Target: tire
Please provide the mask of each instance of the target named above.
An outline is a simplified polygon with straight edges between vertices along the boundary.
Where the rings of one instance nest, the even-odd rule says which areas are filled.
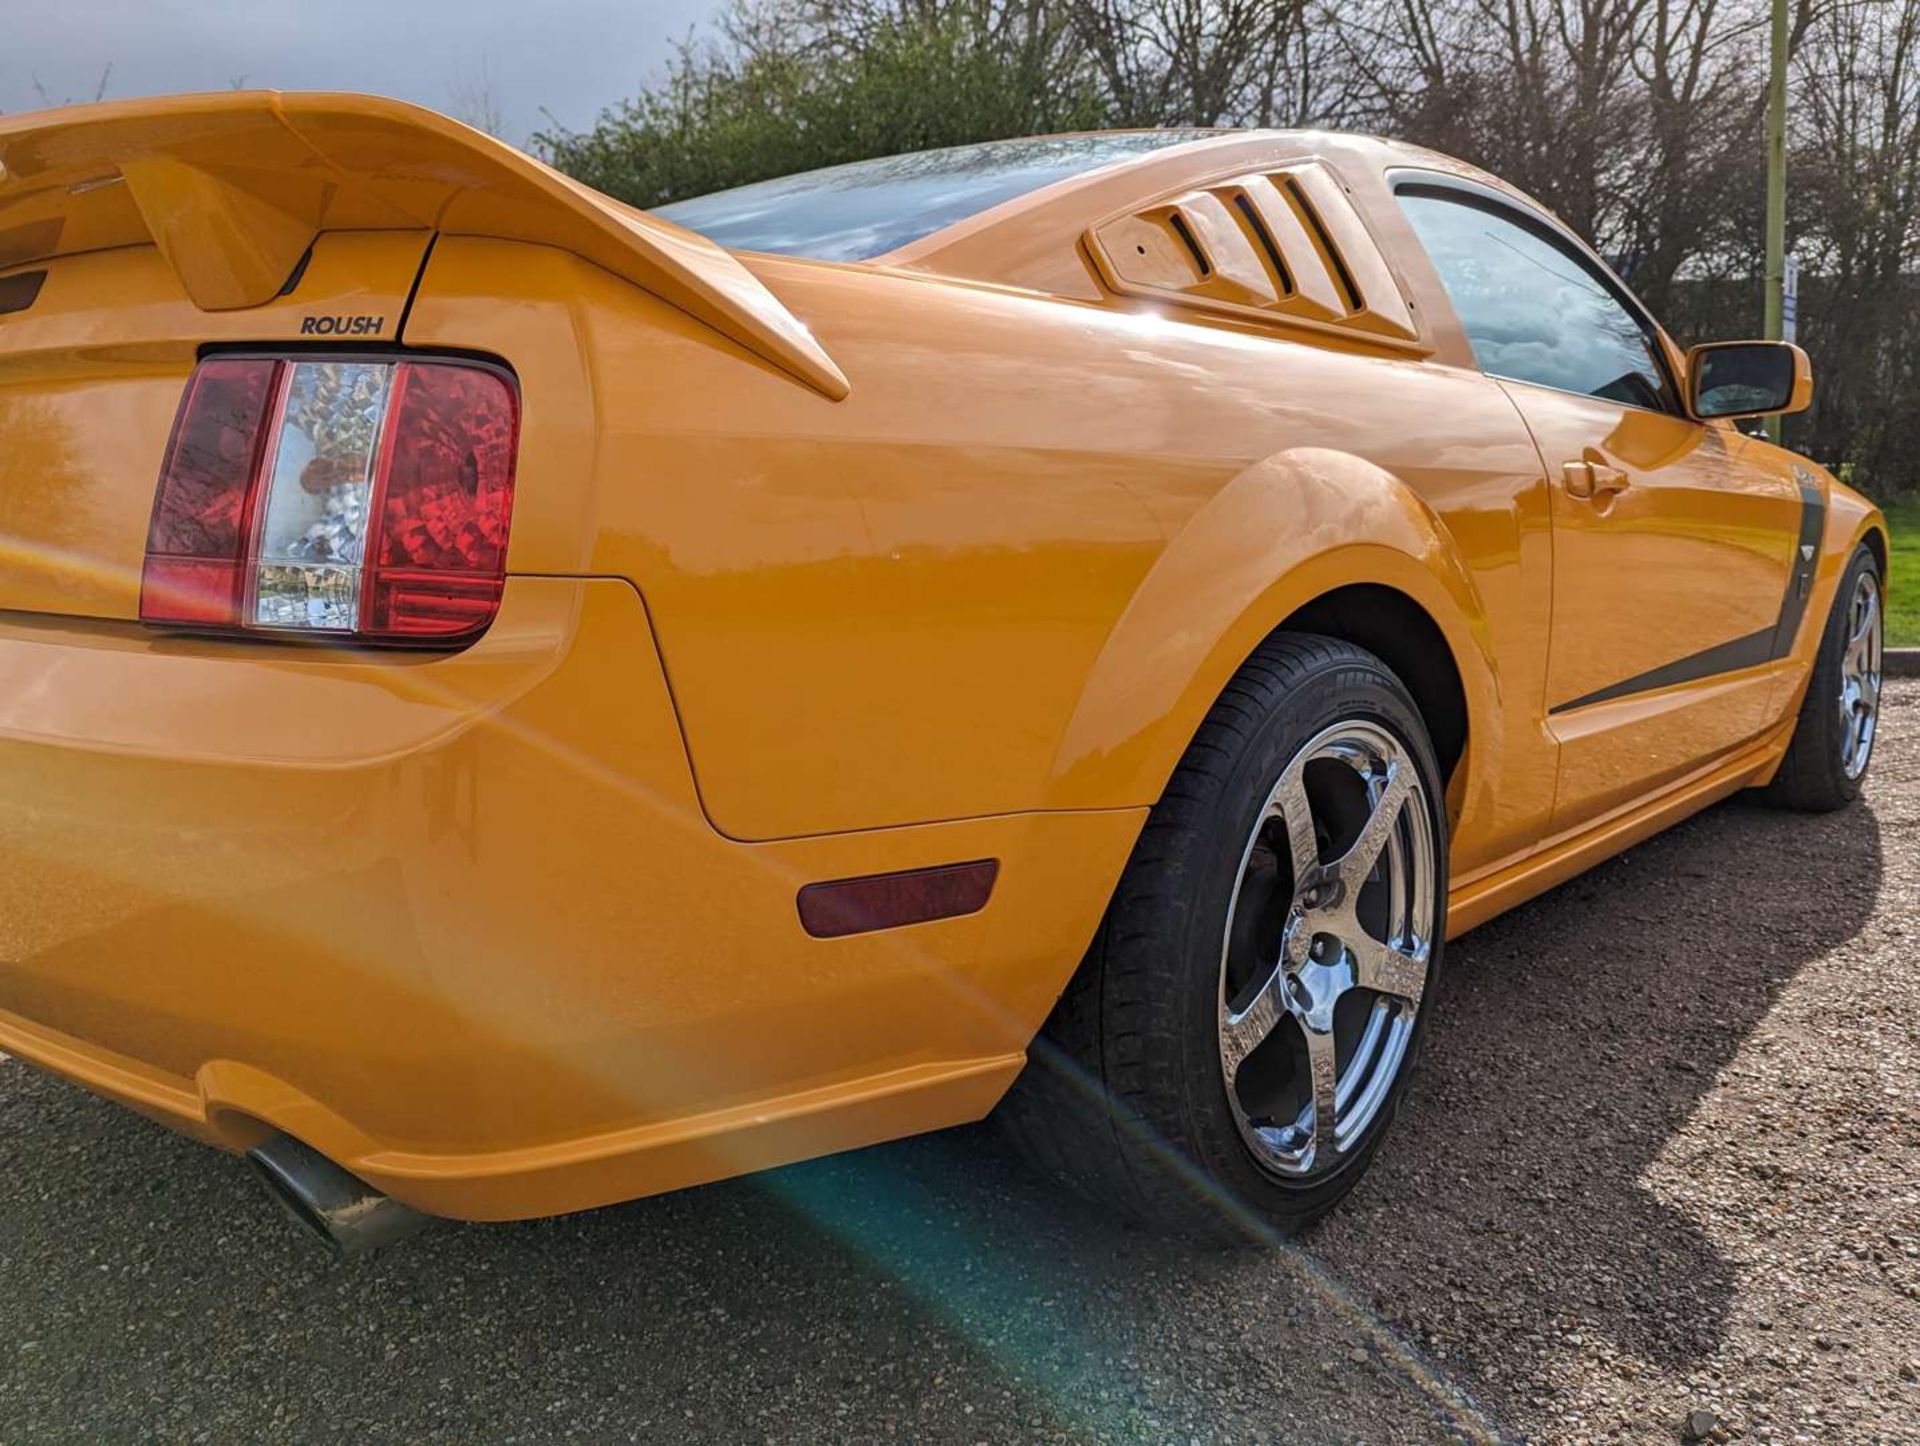
[[[1884,611],[1884,598],[1877,558],[1864,544],[1851,557],[1826,622],[1787,753],[1763,796],[1771,804],[1804,812],[1828,812],[1844,806],[1858,797],[1869,765],[1877,728]]]
[[[1326,637],[1277,634],[1240,669],[1211,711],[1149,817],[1088,954],[1029,1052],[1029,1063],[998,1113],[1026,1154],[1070,1187],[1157,1230],[1228,1241],[1296,1231],[1327,1212],[1354,1187],[1379,1147],[1403,1095],[1424,1034],[1445,935],[1446,841],[1442,781],[1420,712],[1399,680],[1370,652]],[[1322,1143],[1314,1061],[1338,1080],[1332,1147]],[[1316,825],[1304,878],[1293,862],[1300,799]],[[1384,844],[1370,873],[1354,844],[1364,831]],[[1398,957],[1380,948],[1382,937],[1404,946]]]

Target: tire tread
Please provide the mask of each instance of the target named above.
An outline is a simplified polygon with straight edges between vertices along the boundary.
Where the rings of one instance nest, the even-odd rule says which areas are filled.
[[[1871,549],[1862,544],[1849,561],[1831,606],[1786,754],[1762,797],[1774,806],[1801,812],[1829,812],[1849,804],[1859,794],[1862,779],[1847,779],[1840,760],[1838,727],[1831,701],[1837,695],[1845,643],[1846,607],[1862,571],[1880,572]]]
[[[1315,635],[1275,634],[1247,660],[1216,701],[1152,810],[1090,948],[1029,1052],[1030,1062],[997,1114],[1005,1129],[1030,1158],[1081,1195],[1153,1228],[1218,1239],[1245,1238],[1245,1227],[1220,1210],[1204,1166],[1166,1142],[1192,1142],[1200,1132],[1181,1082],[1190,1072],[1165,999],[1170,984],[1168,960],[1179,952],[1194,899],[1179,877],[1198,855],[1228,793],[1232,772],[1274,710],[1303,689],[1388,684],[1405,694],[1378,658],[1351,644]]]

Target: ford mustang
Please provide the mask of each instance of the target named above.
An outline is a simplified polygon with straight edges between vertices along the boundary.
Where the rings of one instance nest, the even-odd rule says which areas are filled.
[[[238,93],[79,107],[0,120],[0,1047],[252,1162],[294,1215],[343,1253],[393,1239],[431,1215],[490,1221],[573,1211],[998,1114],[1065,1181],[1154,1225],[1217,1235],[1297,1228],[1349,1192],[1388,1132],[1427,1030],[1444,941],[1738,789],[1802,810],[1843,807],[1862,787],[1878,720],[1885,521],[1819,467],[1734,425],[1808,405],[1808,360],[1780,342],[1677,347],[1589,246],[1528,197],[1473,167],[1409,146],[1335,133],[1165,130],[1012,140],[847,165],[638,212],[431,112],[363,96]]]

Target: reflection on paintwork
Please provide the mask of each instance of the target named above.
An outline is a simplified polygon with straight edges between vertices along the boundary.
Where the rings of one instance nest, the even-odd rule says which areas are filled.
[[[1802,507],[1786,453],[1754,448],[1732,430],[1542,388],[1506,384],[1546,457],[1563,461],[1585,458],[1625,470],[1629,484],[1613,497],[1584,500],[1554,490],[1552,638],[1546,698],[1550,709],[1713,645],[1773,626],[1788,584]],[[1554,823],[1561,830],[1592,821],[1651,786],[1670,781],[1694,763],[1749,743],[1774,722],[1770,667],[1749,686],[1668,691],[1653,708],[1619,711],[1617,727],[1597,730],[1557,715],[1553,729],[1562,742]]]
[[[852,390],[820,389],[681,308],[473,206],[433,244],[403,343],[498,355],[519,377],[526,410],[507,594],[494,627],[463,653],[401,656],[156,634],[133,621],[153,481],[181,385],[199,349],[292,338],[305,314],[378,313],[393,336],[427,244],[424,232],[324,233],[296,293],[253,308],[203,311],[149,246],[57,259],[41,299],[0,330],[0,525],[0,1045],[227,1146],[282,1128],[424,1209],[484,1219],[583,1207],[982,1116],[1001,1096],[1096,927],[1149,808],[1232,672],[1268,632],[1344,587],[1398,595],[1432,621],[1469,713],[1448,795],[1455,929],[1471,925],[1629,839],[1654,786],[1721,750],[1685,804],[1760,778],[1777,754],[1809,644],[1765,673],[1548,716],[1553,701],[1690,651],[1775,609],[1794,504],[1779,452],[1726,430],[1486,376],[1384,178],[1408,153],[1346,137],[1241,135],[1142,155],[916,244],[883,270],[756,257],[752,271],[844,370]],[[1309,151],[1339,176],[1396,273],[1428,356],[1198,316],[1178,320],[1102,295],[1076,242],[1089,226],[1203,182],[1297,162]],[[805,937],[794,904],[802,883],[992,857],[1001,871],[979,914],[829,942]],[[1822,478],[1831,503],[1807,616],[1820,617],[1872,510]],[[334,117],[367,165],[404,166],[411,131],[389,114]],[[1560,466],[1589,455],[1631,476],[1605,504],[1571,509]],[[324,509],[283,532],[301,565],[352,551]],[[1570,810],[1610,821],[1584,854],[1538,852]]]
[[[653,610],[706,807],[724,832],[754,839],[1033,808],[1151,802],[1167,737],[1164,713],[1234,614],[1335,534],[1355,543],[1368,537],[1361,501],[1333,489],[1315,530],[1301,526],[1312,476],[1294,480],[1283,458],[1306,443],[1360,457],[1411,512],[1394,582],[1413,592],[1450,587],[1414,558],[1458,550],[1440,538],[1456,510],[1492,551],[1470,561],[1460,615],[1488,618],[1462,632],[1462,652],[1489,691],[1493,665],[1539,677],[1548,593],[1546,497],[1533,444],[1498,386],[1472,372],[1335,353],[1201,325],[1171,326],[1148,347],[1134,318],[1076,310],[1063,330],[1045,301],[983,291],[955,292],[908,277],[864,278],[857,289],[816,267],[767,274],[780,294],[806,313],[836,315],[830,349],[860,359],[861,385],[838,407],[807,406],[788,386],[695,381],[722,360],[658,308],[560,263],[523,275],[530,304],[512,309],[514,348],[566,337],[575,308],[605,342],[603,466],[627,482],[604,502],[591,567],[634,577]],[[501,281],[487,242],[443,242],[411,325],[430,342],[471,329]],[[1550,802],[1550,777],[1541,791],[1472,785],[1462,838],[1482,858],[1508,853]],[[1485,729],[1485,747],[1514,749],[1516,770],[1551,771],[1550,746],[1534,732],[1512,740],[1496,722]],[[1159,586],[1191,565],[1209,584],[1199,600]],[[1034,383],[1071,366],[1073,407]],[[1237,514],[1220,535],[1194,525],[1208,505]],[[920,320],[905,339],[889,320],[908,309]],[[1108,695],[1160,699],[1157,705],[1108,707]],[[1229,567],[1205,539],[1216,535],[1236,553]],[[670,400],[648,379],[685,378]],[[739,706],[741,678],[752,677],[755,707]]]

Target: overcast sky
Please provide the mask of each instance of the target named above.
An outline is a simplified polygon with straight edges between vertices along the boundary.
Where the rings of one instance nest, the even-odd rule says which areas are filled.
[[[0,0],[0,112],[92,99],[106,66],[108,98],[230,88],[238,80],[253,88],[368,90],[456,113],[471,109],[473,94],[490,81],[506,138],[518,143],[546,125],[543,108],[568,127],[583,127],[608,104],[632,95],[660,72],[675,40],[719,11],[723,0]]]

